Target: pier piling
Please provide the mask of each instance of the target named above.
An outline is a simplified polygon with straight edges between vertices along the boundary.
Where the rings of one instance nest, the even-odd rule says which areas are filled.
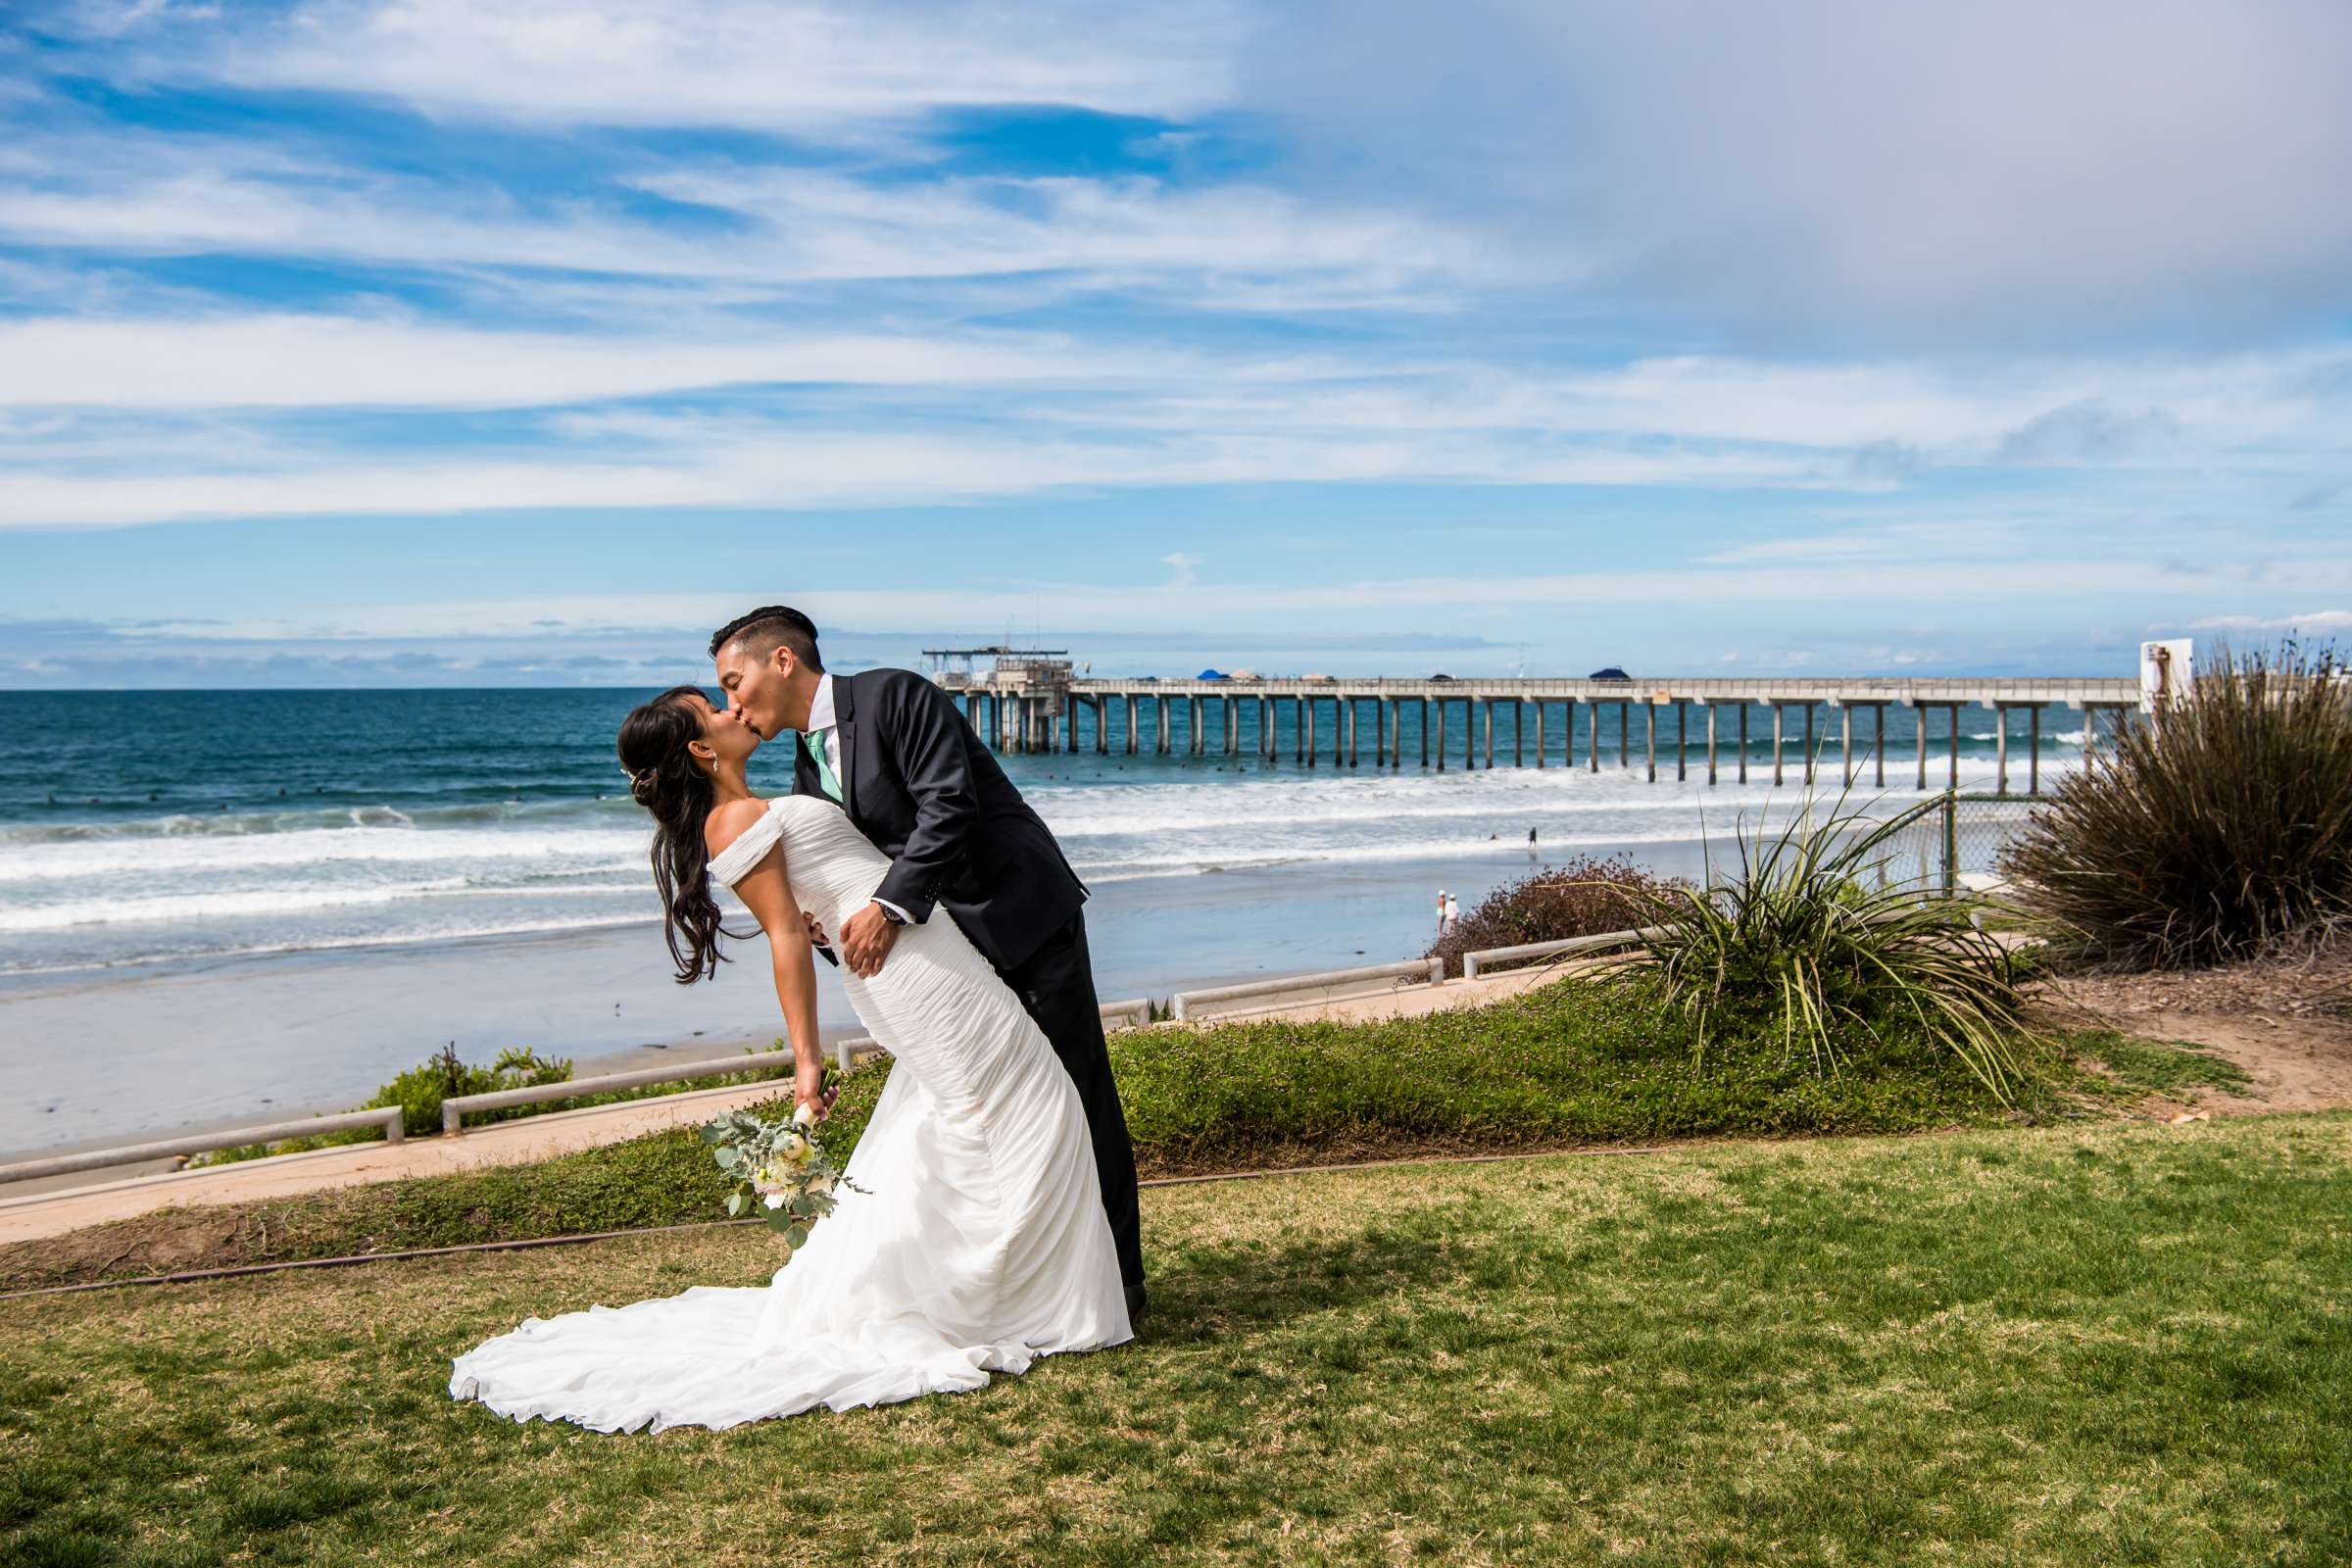
[[[1865,782],[1854,708],[1871,709],[1869,783],[1886,788],[1887,709],[1902,706],[1915,715],[1914,788],[1929,789],[1932,710],[1945,713],[1943,785],[1958,787],[1962,709],[1983,707],[1991,712],[1991,787],[2002,795],[2041,794],[2042,709],[2055,703],[2082,714],[2082,765],[2096,764],[2102,717],[2117,727],[2144,705],[2137,676],[2051,677],[1868,676],[1815,679],[1666,678],[1438,680],[1324,676],[1198,680],[1082,676],[1053,651],[981,650],[1000,654],[998,668],[983,677],[943,669],[936,677],[981,743],[1007,754],[1176,755],[1175,730],[1182,725],[1187,755],[1239,760],[1246,752],[1244,724],[1256,722],[1255,753],[1268,766],[1280,761],[1281,702],[1294,704],[1297,762],[1310,769],[1324,761],[1319,703],[1330,700],[1333,767],[1361,768],[1369,716],[1373,766],[1402,769],[1406,704],[1418,708],[1420,766],[1447,770],[1458,762],[1449,735],[1452,703],[1463,706],[1462,768],[1495,767],[1501,705],[1508,705],[1510,764],[1527,767],[1532,703],[1536,768],[1552,765],[1551,705],[1564,714],[1561,760],[1569,768],[1599,772],[1602,710],[1615,706],[1619,767],[1632,767],[1633,706],[1646,708],[1641,757],[1645,781],[1657,781],[1660,746],[1673,745],[1675,782],[1694,780],[1690,708],[1706,706],[1707,783],[1749,782],[1749,708],[1770,706],[1774,786],[1788,785],[1787,745],[1801,738],[1804,785],[1821,784],[1823,753],[1834,738],[1839,749],[1838,782],[1847,790]],[[1817,704],[1837,709],[1836,735],[1815,725]],[[2022,786],[2013,767],[2016,742],[2028,749]],[[1674,707],[1674,736],[1662,735],[1661,709]],[[1722,747],[1738,745],[1738,768],[1725,769]],[[1720,717],[1725,705],[1738,705],[1737,731]],[[1790,704],[1803,710],[1799,724],[1788,722]],[[2012,725],[2015,709],[2027,711],[2024,726]],[[1211,724],[1223,726],[1221,753]]]

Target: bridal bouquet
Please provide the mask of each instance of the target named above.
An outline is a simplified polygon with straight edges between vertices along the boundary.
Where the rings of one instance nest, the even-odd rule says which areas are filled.
[[[762,1208],[769,1227],[783,1239],[787,1259],[807,1243],[809,1225],[834,1211],[836,1188],[864,1192],[847,1180],[813,1136],[813,1111],[802,1104],[788,1120],[767,1121],[741,1110],[730,1111],[701,1128],[701,1134],[722,1171],[735,1178],[736,1186],[725,1200],[729,1216],[741,1216],[756,1204]]]

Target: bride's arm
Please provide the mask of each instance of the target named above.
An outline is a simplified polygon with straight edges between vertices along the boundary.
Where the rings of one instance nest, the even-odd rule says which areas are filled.
[[[782,847],[779,843],[733,885],[737,896],[759,922],[769,940],[774,983],[794,1057],[797,1103],[808,1103],[820,1117],[829,1107],[832,1096],[822,1091],[823,1057],[818,1037],[815,983],[809,936],[786,878]],[[713,824],[713,850],[723,849],[737,835],[724,820]]]

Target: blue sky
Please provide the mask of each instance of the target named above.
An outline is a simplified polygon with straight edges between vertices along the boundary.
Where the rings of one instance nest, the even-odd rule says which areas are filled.
[[[639,683],[694,674],[706,628],[753,603],[795,602],[817,618],[837,662],[906,662],[929,641],[1042,637],[1109,671],[1236,663],[1287,670],[2127,672],[2139,638],[2340,634],[2352,614],[2352,11],[2319,4],[1911,7],[1509,4],[880,6],[770,0],[135,0],[0,11],[0,686]]]

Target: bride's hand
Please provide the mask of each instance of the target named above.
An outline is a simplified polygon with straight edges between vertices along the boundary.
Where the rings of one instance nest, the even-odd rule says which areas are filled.
[[[796,1112],[802,1104],[809,1106],[816,1120],[821,1122],[826,1119],[838,1097],[838,1088],[827,1084],[820,1089],[806,1083],[796,1085]]]

